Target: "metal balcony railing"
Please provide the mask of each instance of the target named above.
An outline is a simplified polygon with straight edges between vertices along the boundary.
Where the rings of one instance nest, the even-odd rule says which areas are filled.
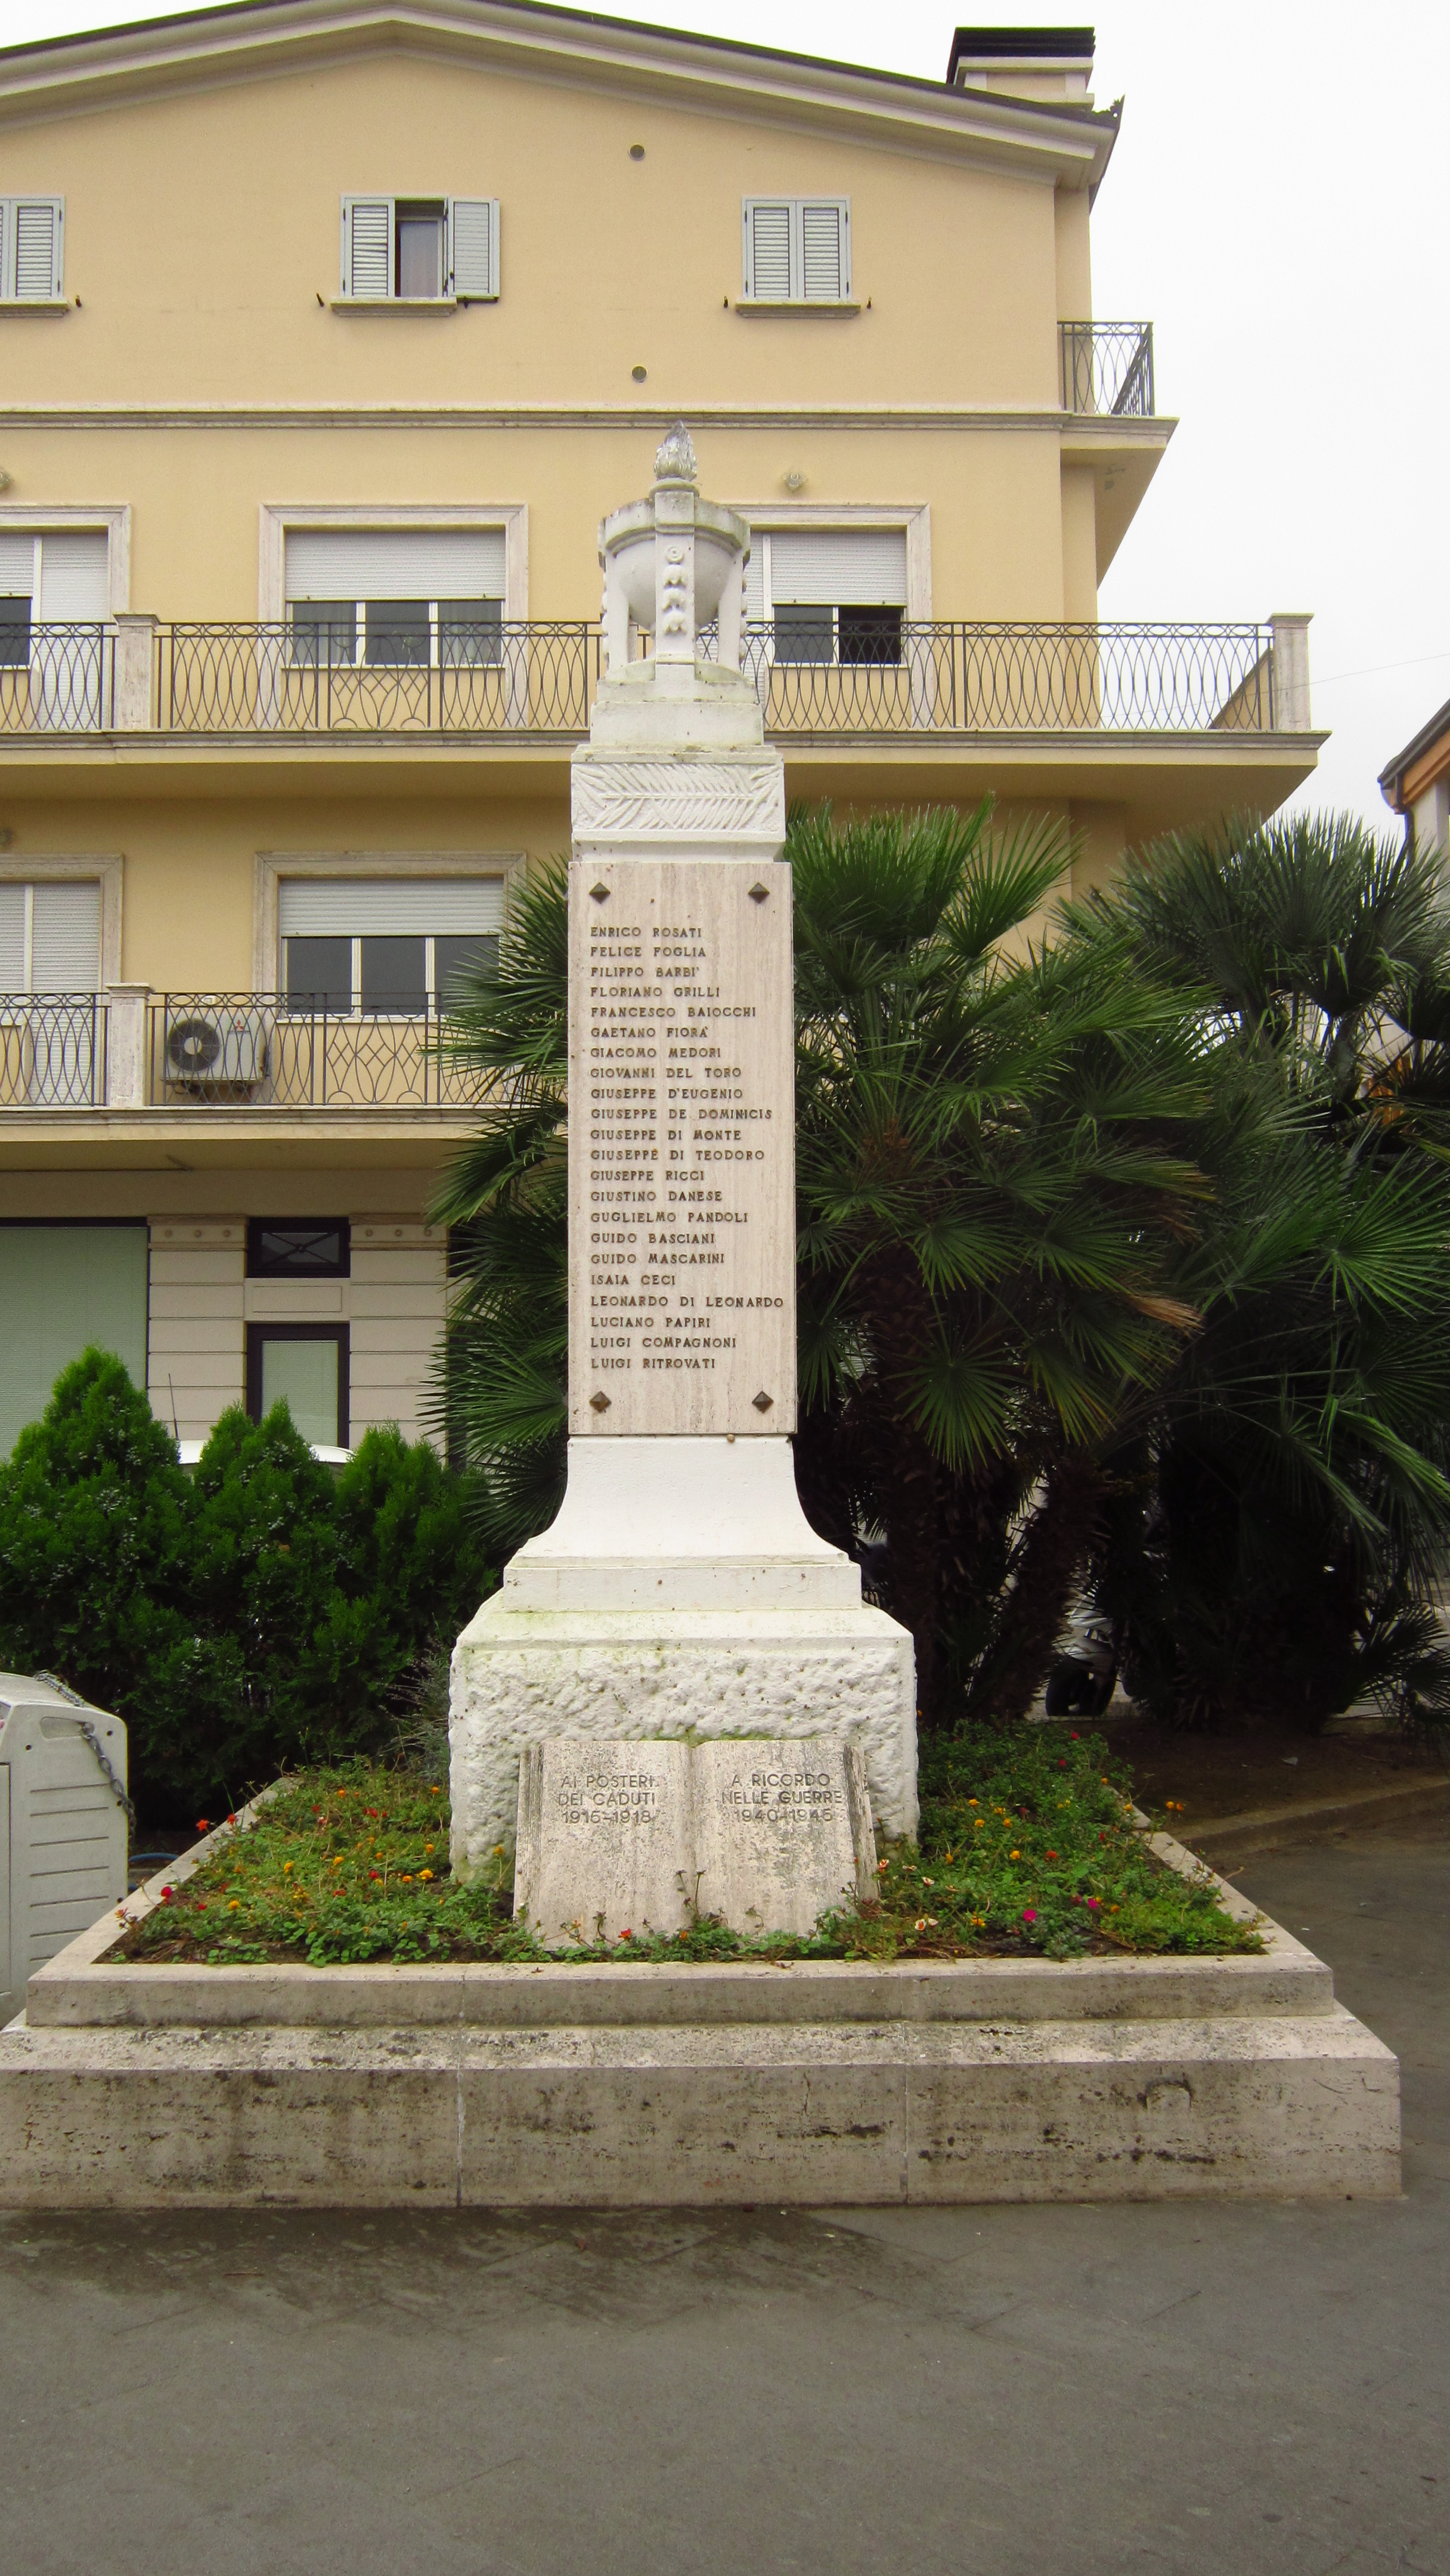
[[[254,1107],[279,1109],[361,1106],[386,1109],[467,1105],[481,1097],[483,1079],[453,1064],[448,1024],[431,1006],[414,1015],[338,1011],[321,998],[270,994],[171,992],[155,996],[149,1008],[147,1095],[150,1105],[207,1109]]]
[[[746,630],[741,665],[758,693],[767,735],[780,742],[919,742],[924,735],[969,740],[1024,733],[1083,735],[1308,730],[1308,671],[1302,619],[1266,624],[1178,623],[912,622],[883,609],[780,612],[775,623]],[[139,639],[151,661],[137,657],[135,623],[125,635],[125,685],[118,684],[110,631],[100,628],[28,629],[29,665],[0,663],[0,733],[140,732],[253,740],[286,736],[333,740],[404,736],[569,745],[586,733],[604,665],[601,629],[585,622],[506,625],[465,634],[470,655],[413,664],[330,659],[313,629],[304,646],[286,625],[171,625]]]
[[[1115,417],[1154,417],[1155,409],[1152,323],[1095,321],[1068,321],[1060,324],[1061,388],[1063,410],[1076,414]]]
[[[0,623],[0,734],[106,731],[113,726],[115,699],[115,630],[103,623],[33,625],[26,621]]]
[[[164,730],[191,733],[398,733],[583,735],[602,666],[602,630],[586,622],[530,622],[469,629],[445,638],[443,659],[357,661],[332,648],[328,629],[274,624],[170,625],[159,630],[159,723]]]
[[[0,993],[0,1108],[98,1107],[105,1103],[107,1080],[107,1004],[103,994]]]

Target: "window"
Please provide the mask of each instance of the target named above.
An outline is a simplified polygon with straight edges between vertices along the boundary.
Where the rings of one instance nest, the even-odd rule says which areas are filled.
[[[745,612],[747,625],[769,630],[771,655],[778,664],[879,666],[900,664],[907,589],[906,537],[903,529],[794,529],[756,531],[745,575]]]
[[[252,1218],[247,1229],[246,1276],[253,1278],[344,1278],[350,1276],[350,1227],[347,1219],[279,1221]]]
[[[497,300],[499,292],[499,201],[490,199],[416,199],[359,195],[343,197],[341,223],[341,292],[344,300],[361,303],[471,301]]]
[[[279,1402],[287,1404],[294,1428],[309,1443],[322,1448],[347,1447],[349,1423],[349,1333],[347,1325],[275,1324],[271,1322],[247,1325],[246,1402],[251,1419],[262,1422]]]
[[[28,1223],[0,1222],[0,1310],[6,1327],[0,1337],[0,1458],[8,1457],[21,1428],[43,1415],[59,1372],[93,1344],[118,1356],[138,1389],[147,1384],[148,1280],[148,1232],[145,1223]]]
[[[457,998],[461,979],[471,970],[496,966],[503,915],[503,889],[498,879],[284,879],[279,890],[279,929],[282,954],[282,992],[289,1011],[347,1016],[420,1016],[442,1012]]]
[[[54,303],[62,297],[63,199],[57,198],[0,197],[0,302]]]
[[[293,663],[305,666],[454,670],[497,666],[502,662],[506,551],[503,529],[301,531],[287,534],[284,582]]]
[[[748,302],[842,304],[851,298],[849,199],[748,198],[743,201],[744,262],[743,293]]]
[[[99,987],[101,907],[99,882],[42,881],[34,883],[0,881],[0,993],[49,994],[92,993]]]

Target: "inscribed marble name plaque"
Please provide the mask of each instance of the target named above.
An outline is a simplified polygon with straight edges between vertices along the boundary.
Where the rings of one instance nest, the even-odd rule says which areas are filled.
[[[781,1932],[809,1935],[822,1915],[874,1893],[875,1854],[863,1753],[854,1739],[834,1736],[805,1739],[734,1738],[695,1744],[659,1739],[630,1743],[558,1738],[525,1749],[521,1761],[515,1877],[515,1911],[527,1915],[545,1945],[554,1948],[681,1929],[696,1915],[717,1918],[745,1936]]]
[[[789,869],[771,861],[601,861],[597,857],[570,864],[569,1258],[570,1268],[570,1435],[785,1435],[795,1430],[794,1145],[791,882]]]
[[[821,1914],[875,1894],[875,1858],[864,1754],[855,1742],[837,1737],[798,1741],[724,1740],[696,1746],[692,1765],[692,1799],[699,1908],[747,1935],[776,1931],[809,1935]]]
[[[548,1947],[618,1940],[623,1932],[672,1932],[687,1923],[693,1841],[690,1813],[690,1748],[683,1742],[660,1740],[632,1743],[552,1738],[522,1751],[515,1878],[515,1913],[526,1913]]]

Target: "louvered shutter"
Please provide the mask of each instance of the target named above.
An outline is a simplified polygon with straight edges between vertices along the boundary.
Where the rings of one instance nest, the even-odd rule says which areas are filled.
[[[803,201],[801,208],[802,292],[806,300],[839,301],[849,296],[848,209],[844,201]]]
[[[32,534],[0,530],[0,596],[15,597],[33,596],[35,540]]]
[[[392,293],[393,265],[394,200],[390,198],[351,196],[342,199],[342,293],[358,299],[385,299]]]
[[[16,199],[10,211],[13,240],[13,294],[19,300],[57,300],[61,292],[63,199]]]
[[[108,538],[104,529],[42,533],[40,544],[40,618],[47,624],[89,624],[106,620],[109,606],[108,569]]]
[[[791,201],[746,200],[744,211],[745,256],[744,261],[744,290],[747,297],[758,300],[783,301],[791,300]]]
[[[453,199],[450,204],[450,276],[452,293],[461,301],[497,299],[499,292],[499,200]]]
[[[786,605],[877,606],[906,607],[906,532],[889,530],[803,530],[774,532],[771,539],[772,608]]]
[[[0,883],[0,996],[25,990],[25,934],[26,888],[23,883]]]
[[[506,540],[501,529],[418,529],[376,530],[356,529],[289,531],[285,551],[285,594],[288,601],[504,599]]]
[[[471,879],[283,879],[279,889],[279,930],[282,937],[358,937],[478,935],[498,934],[504,920],[503,886],[498,877]]]
[[[96,990],[99,982],[100,944],[100,890],[97,882],[83,883],[37,883],[33,895],[32,956],[31,989],[40,992],[83,992]]]

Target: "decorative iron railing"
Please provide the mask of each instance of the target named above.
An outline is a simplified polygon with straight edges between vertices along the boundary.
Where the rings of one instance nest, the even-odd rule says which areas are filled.
[[[155,1106],[307,1108],[361,1106],[383,1108],[466,1105],[480,1097],[484,1080],[453,1062],[450,1024],[431,1006],[418,1014],[345,1012],[319,997],[194,992],[158,994],[150,1006],[148,1099]]]
[[[102,1106],[106,1097],[107,1004],[102,994],[0,993],[0,1106],[7,1108]]]
[[[1152,417],[1155,413],[1153,334],[1151,323],[1094,321],[1068,321],[1060,324],[1062,408],[1071,413],[1123,417]]]
[[[781,661],[769,632],[751,631],[743,658],[761,698],[767,732],[779,739],[1041,732],[1268,730],[1274,724],[1271,630],[1253,625],[1044,625],[1006,623],[904,625],[895,645],[852,660]]]
[[[527,734],[577,736],[585,732],[602,663],[602,631],[589,623],[530,622],[466,628],[442,638],[442,659],[358,661],[341,652],[328,628],[265,624],[173,625],[160,629],[159,720],[163,729],[180,732]]]
[[[0,621],[0,735],[109,730],[115,720],[115,630],[104,624],[46,624]]]
[[[842,611],[835,625],[782,612],[775,624],[747,629],[741,661],[760,698],[766,733],[779,741],[977,737],[1028,731],[1047,733],[1266,731],[1278,721],[1272,628],[1251,624],[1051,624],[1032,621],[907,623],[890,610]],[[402,735],[573,743],[587,730],[603,666],[603,637],[597,625],[555,623],[468,630],[457,641],[477,656],[412,665],[331,661],[314,629],[311,658],[286,626],[174,626],[160,630],[157,708],[162,732],[240,737]],[[113,656],[105,630],[38,628],[28,634],[33,660],[27,669],[0,664],[0,730],[26,730],[89,731],[112,724]]]

